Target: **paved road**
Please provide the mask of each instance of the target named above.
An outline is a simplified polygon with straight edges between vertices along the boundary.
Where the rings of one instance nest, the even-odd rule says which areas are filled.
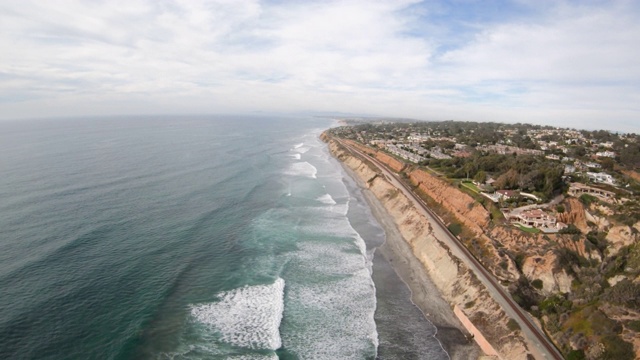
[[[518,322],[531,351],[537,359],[564,359],[560,353],[546,336],[533,322],[529,315],[515,303],[507,292],[497,281],[478,261],[468,250],[447,228],[440,218],[434,213],[427,206],[400,178],[397,174],[392,172],[383,164],[377,160],[339,140],[340,139],[333,138],[352,153],[368,160],[378,166],[390,182],[404,193],[409,199],[413,201],[419,211],[431,222],[435,236],[449,247],[454,255],[464,262],[485,286],[489,292],[509,316]]]

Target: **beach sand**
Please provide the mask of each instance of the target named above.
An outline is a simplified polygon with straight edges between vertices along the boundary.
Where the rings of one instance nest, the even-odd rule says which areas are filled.
[[[405,283],[411,291],[411,300],[422,312],[427,319],[437,327],[438,331],[436,336],[451,358],[455,360],[477,359],[483,354],[475,342],[470,338],[453,312],[452,307],[443,299],[422,265],[412,252],[409,246],[399,232],[393,220],[373,193],[364,187],[363,183],[353,171],[344,165],[345,170],[359,185],[372,213],[386,233],[386,240],[384,244],[376,249],[375,257],[381,257],[392,266],[396,273]],[[377,280],[374,266],[374,282]],[[384,284],[376,283],[376,287]]]

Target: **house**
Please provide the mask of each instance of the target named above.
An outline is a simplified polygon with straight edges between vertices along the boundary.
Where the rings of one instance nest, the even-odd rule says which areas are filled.
[[[601,152],[597,152],[596,155],[598,157],[602,157],[615,158],[616,155],[615,152],[609,151],[603,151]]]
[[[601,172],[597,173],[593,172],[586,172],[587,176],[590,180],[594,182],[607,184],[611,185],[615,185],[615,181],[612,176],[606,173]]]
[[[602,200],[607,201],[611,201],[615,199],[615,193],[601,189],[584,185],[580,183],[571,183],[568,192],[568,194],[575,197],[579,197],[583,194],[587,194],[598,197]]]
[[[517,220],[516,222],[522,225],[527,226],[538,228],[552,228],[556,226],[557,220],[553,215],[548,214],[543,211],[539,209],[534,209],[532,210],[525,211],[516,215]]]
[[[428,134],[412,133],[406,138],[411,141],[418,142],[426,141],[430,139],[430,137]]]
[[[594,168],[598,169],[601,168],[601,165],[597,163],[593,162],[587,162],[583,163],[584,167],[589,168]]]

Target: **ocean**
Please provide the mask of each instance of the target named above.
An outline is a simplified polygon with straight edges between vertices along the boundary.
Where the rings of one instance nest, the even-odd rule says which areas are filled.
[[[448,355],[434,336],[437,330],[410,301],[410,293],[387,262],[373,254],[385,237],[359,190],[317,136],[335,123],[328,119],[305,117],[182,116],[4,121],[0,127],[0,359],[448,359]]]

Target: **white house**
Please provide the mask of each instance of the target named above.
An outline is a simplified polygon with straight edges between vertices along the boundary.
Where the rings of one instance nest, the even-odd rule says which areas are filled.
[[[603,151],[601,152],[597,152],[596,155],[598,157],[602,157],[615,158],[616,154],[614,152],[610,151]]]
[[[586,174],[590,180],[595,182],[607,184],[611,185],[615,185],[615,181],[612,176],[606,173],[601,172],[597,173],[593,172],[587,172]]]

